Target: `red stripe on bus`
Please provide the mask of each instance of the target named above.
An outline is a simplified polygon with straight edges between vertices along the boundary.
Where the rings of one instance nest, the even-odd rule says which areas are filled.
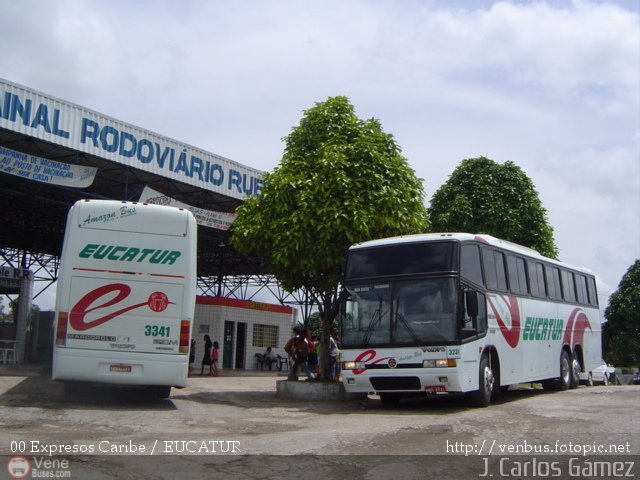
[[[174,278],[186,278],[181,275],[159,274],[147,274],[134,272],[124,271],[117,271],[101,269],[94,269],[74,267],[73,270],[101,273],[125,274],[132,275],[146,275],[155,277]]]

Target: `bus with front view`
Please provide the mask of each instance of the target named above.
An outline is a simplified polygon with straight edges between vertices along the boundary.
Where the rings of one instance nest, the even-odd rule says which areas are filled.
[[[144,386],[154,397],[165,398],[170,395],[171,387],[185,387],[187,378],[190,339],[195,307],[197,226],[191,212],[178,208],[129,202],[94,200],[81,200],[74,204],[68,214],[56,295],[56,312],[52,378],[75,387],[78,381],[117,385]]]
[[[541,382],[544,388],[563,390],[577,387],[581,380],[588,381],[591,372],[601,362],[601,325],[594,274],[545,257],[530,249],[486,235],[452,234],[425,234],[370,241],[350,247],[343,285],[347,293],[341,317],[341,340],[342,380],[347,393],[378,393],[384,405],[396,404],[404,396],[468,392],[475,406],[488,406],[494,392],[522,382]]]

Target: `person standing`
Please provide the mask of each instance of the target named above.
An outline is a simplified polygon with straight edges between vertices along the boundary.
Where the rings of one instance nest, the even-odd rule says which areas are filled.
[[[203,357],[201,363],[201,375],[204,375],[205,366],[209,367],[211,373],[211,363],[212,343],[210,338],[208,334],[204,334],[204,340],[205,344]]]
[[[313,337],[312,331],[309,327],[307,330],[307,339],[309,350],[307,362],[309,369],[312,373],[317,374],[318,372],[318,359],[319,357],[317,351],[318,343],[317,339]]]
[[[330,330],[329,347],[329,355],[330,363],[329,374],[328,376],[330,380],[339,380],[339,365],[338,360],[340,352],[338,346],[337,339],[337,333],[333,326]]]
[[[195,339],[192,338],[190,343],[189,358],[189,368],[188,372],[190,376],[191,375],[193,371],[193,365],[195,361],[195,355],[196,343]]]
[[[211,355],[211,360],[210,371],[209,375],[216,376],[218,376],[218,370],[219,348],[219,343],[216,341],[213,342],[213,347]]]
[[[309,380],[313,380],[315,376],[309,369],[308,362],[307,364],[309,348],[308,349],[307,333],[305,328],[298,328],[294,330],[296,334],[293,338],[289,340],[285,346],[285,350],[293,361],[293,365],[289,372],[288,380],[297,380],[298,369],[302,368],[306,374]]]

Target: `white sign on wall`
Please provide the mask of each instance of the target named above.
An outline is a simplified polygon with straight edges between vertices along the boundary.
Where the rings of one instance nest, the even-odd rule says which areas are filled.
[[[25,279],[33,281],[34,277],[33,272],[27,269],[23,269],[6,266],[0,266],[0,288],[4,290],[15,290],[14,294],[19,291],[21,282]]]
[[[39,157],[12,150],[4,147],[0,147],[0,171],[9,174],[44,183],[69,187],[81,188],[85,188],[89,186],[93,183],[97,169],[94,167],[69,164]]]
[[[248,195],[258,195],[262,187],[262,172],[222,157],[67,102],[7,81],[0,78],[0,127],[83,152],[121,164],[133,167],[234,198],[243,199]]]
[[[172,198],[154,190],[147,186],[145,186],[139,200],[141,202],[175,207],[191,211],[194,216],[197,223],[201,225],[222,230],[228,230],[235,219],[236,215],[232,213],[214,211],[202,209],[180,202]]]

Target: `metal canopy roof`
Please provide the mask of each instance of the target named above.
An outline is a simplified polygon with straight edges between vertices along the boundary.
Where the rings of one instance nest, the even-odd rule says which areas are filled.
[[[53,255],[59,257],[61,252],[67,213],[71,206],[79,199],[89,198],[137,201],[144,187],[148,186],[182,202],[199,208],[224,212],[233,212],[242,201],[129,166],[119,164],[105,159],[8,130],[0,128],[0,146],[45,158],[72,164],[97,167],[98,171],[92,185],[85,189],[70,188],[42,183],[0,172],[0,247],[17,249],[33,253]],[[240,254],[228,244],[229,232],[206,227],[198,226],[198,277],[209,277],[269,274],[269,270],[262,259],[255,257],[247,257]]]

